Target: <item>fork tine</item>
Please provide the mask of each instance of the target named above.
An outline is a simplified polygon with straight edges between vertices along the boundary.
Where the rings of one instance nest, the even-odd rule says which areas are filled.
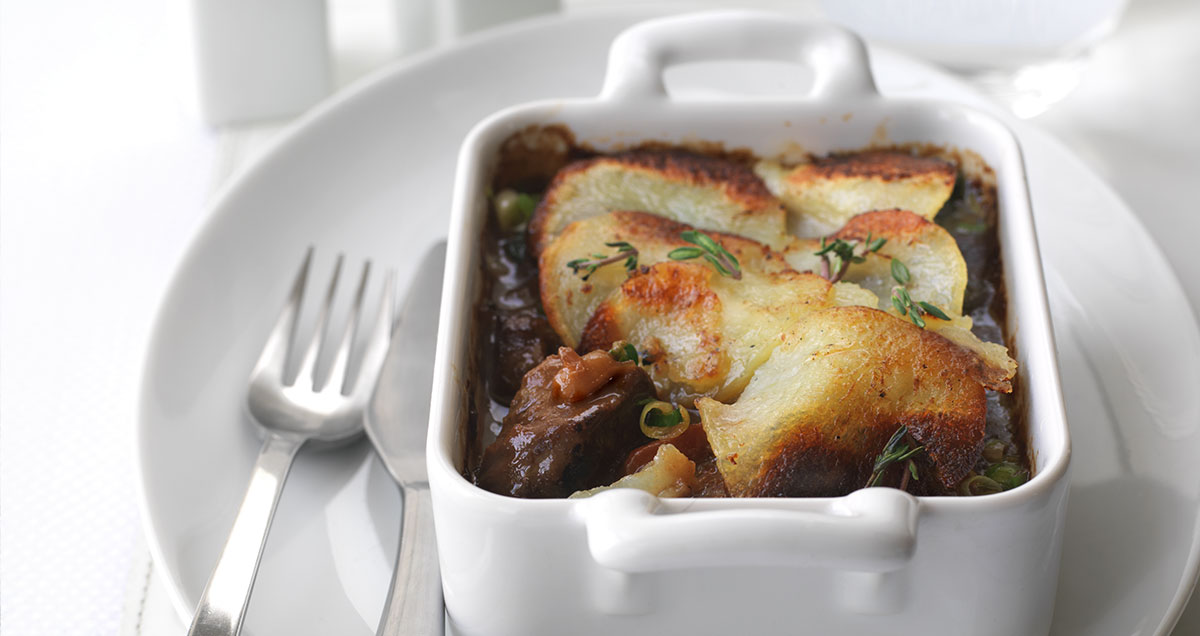
[[[302,382],[306,382],[304,387],[312,389],[316,388],[315,368],[330,316],[337,286],[345,255],[339,253],[326,295],[325,301],[320,310],[312,339],[307,349],[293,384],[298,385]]]
[[[341,393],[345,392],[344,386],[346,378],[349,357],[357,332],[359,320],[371,267],[369,259],[364,264],[354,301],[347,318],[343,337],[338,347],[327,378],[322,391],[327,391]]]
[[[266,342],[252,373],[252,377],[263,379],[276,384],[281,383],[285,368],[289,347],[295,333],[297,318],[303,298],[314,250],[310,245],[295,279],[287,300]]]
[[[396,273],[394,269],[389,269],[384,276],[384,287],[377,317],[359,365],[360,371],[350,394],[356,402],[365,403],[372,393],[378,374],[388,350],[394,322]]]

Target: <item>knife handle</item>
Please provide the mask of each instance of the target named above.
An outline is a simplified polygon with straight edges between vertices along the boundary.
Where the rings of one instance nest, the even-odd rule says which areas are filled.
[[[400,543],[393,577],[378,630],[377,636],[436,636],[444,633],[443,599],[430,493],[428,484],[402,485],[403,507]]]

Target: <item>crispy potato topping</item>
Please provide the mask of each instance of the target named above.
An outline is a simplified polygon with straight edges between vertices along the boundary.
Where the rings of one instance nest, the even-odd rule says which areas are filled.
[[[778,245],[786,237],[786,214],[779,202],[748,167],[705,156],[676,151],[635,151],[618,155],[598,157],[572,163],[558,173],[549,186],[530,223],[529,234],[535,255],[540,256],[553,240],[571,223],[617,210],[649,212],[702,229],[736,234],[771,245]]]

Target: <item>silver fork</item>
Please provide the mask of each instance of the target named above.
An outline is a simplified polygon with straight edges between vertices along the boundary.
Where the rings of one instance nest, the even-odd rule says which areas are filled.
[[[363,414],[388,347],[393,316],[395,272],[387,272],[378,315],[368,339],[353,387],[346,384],[351,349],[354,343],[367,287],[370,263],[365,264],[342,339],[337,347],[325,384],[317,387],[315,370],[327,327],[343,261],[340,254],[318,318],[314,336],[305,353],[294,382],[285,381],[285,369],[312,258],[310,247],[294,283],[287,302],[251,374],[247,400],[249,410],[265,439],[243,500],[226,543],[199,602],[188,634],[207,636],[239,634],[269,528],[285,480],[297,451],[309,440],[326,447],[351,441],[363,432]]]

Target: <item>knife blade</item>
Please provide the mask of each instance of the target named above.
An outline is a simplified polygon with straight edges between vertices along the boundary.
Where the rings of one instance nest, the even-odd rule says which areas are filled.
[[[432,388],[432,376],[446,247],[444,240],[430,248],[422,258],[399,313],[389,349],[364,418],[365,431],[380,458],[400,487],[403,499],[400,545],[392,581],[377,632],[378,636],[441,635],[444,628],[444,612],[425,456],[425,448]]]

